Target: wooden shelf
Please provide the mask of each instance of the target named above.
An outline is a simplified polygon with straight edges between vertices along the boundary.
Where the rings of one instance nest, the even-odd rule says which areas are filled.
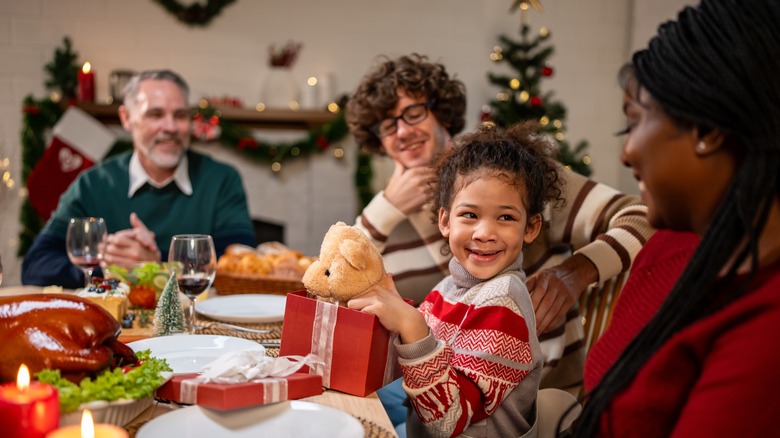
[[[311,130],[332,121],[336,115],[327,111],[305,110],[296,111],[276,109],[267,109],[261,112],[253,109],[239,108],[218,108],[222,119],[238,124],[249,129],[290,130]],[[121,124],[118,117],[118,105],[112,104],[100,104],[81,102],[77,106],[104,124],[113,125]]]

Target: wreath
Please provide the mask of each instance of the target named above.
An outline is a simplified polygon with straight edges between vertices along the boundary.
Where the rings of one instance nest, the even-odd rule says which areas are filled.
[[[188,6],[183,6],[179,1],[171,0],[153,0],[162,6],[179,20],[184,23],[190,26],[205,26],[216,16],[221,12],[223,8],[234,2],[236,0],[207,0],[205,5],[196,2]]]

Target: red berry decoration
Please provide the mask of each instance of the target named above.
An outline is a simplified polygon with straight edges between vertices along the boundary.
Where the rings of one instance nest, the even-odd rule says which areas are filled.
[[[534,96],[530,99],[530,103],[532,107],[541,107],[542,105],[542,99],[538,96]]]
[[[544,66],[541,70],[541,71],[542,76],[549,77],[550,75],[551,77],[554,72],[553,68],[548,66]]]

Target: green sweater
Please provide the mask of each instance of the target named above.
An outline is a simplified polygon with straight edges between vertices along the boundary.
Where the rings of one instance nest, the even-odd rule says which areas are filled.
[[[64,244],[68,221],[72,217],[94,216],[105,218],[109,234],[130,227],[129,219],[131,212],[136,212],[145,225],[155,233],[157,245],[166,261],[172,235],[190,233],[211,234],[219,256],[230,242],[254,245],[254,232],[248,213],[246,197],[240,176],[233,167],[216,161],[209,157],[189,150],[187,154],[189,165],[188,169],[193,191],[191,196],[184,195],[174,182],[158,189],[146,183],[128,200],[130,151],[109,159],[83,172],[61,197],[57,208],[25,257],[22,270],[23,284],[62,284],[64,272],[55,268],[52,258],[58,251],[57,258],[67,260]],[[71,269],[78,279],[80,272],[72,264]],[[53,271],[58,271],[59,278],[51,278]]]

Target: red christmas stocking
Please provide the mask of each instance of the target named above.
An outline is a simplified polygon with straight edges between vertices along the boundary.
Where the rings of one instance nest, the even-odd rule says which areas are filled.
[[[82,171],[90,167],[100,160],[114,143],[115,137],[109,129],[77,107],[71,105],[53,129],[53,138],[41,158],[32,169],[27,181],[28,196],[31,204],[42,219],[47,220],[56,207],[61,195]]]

